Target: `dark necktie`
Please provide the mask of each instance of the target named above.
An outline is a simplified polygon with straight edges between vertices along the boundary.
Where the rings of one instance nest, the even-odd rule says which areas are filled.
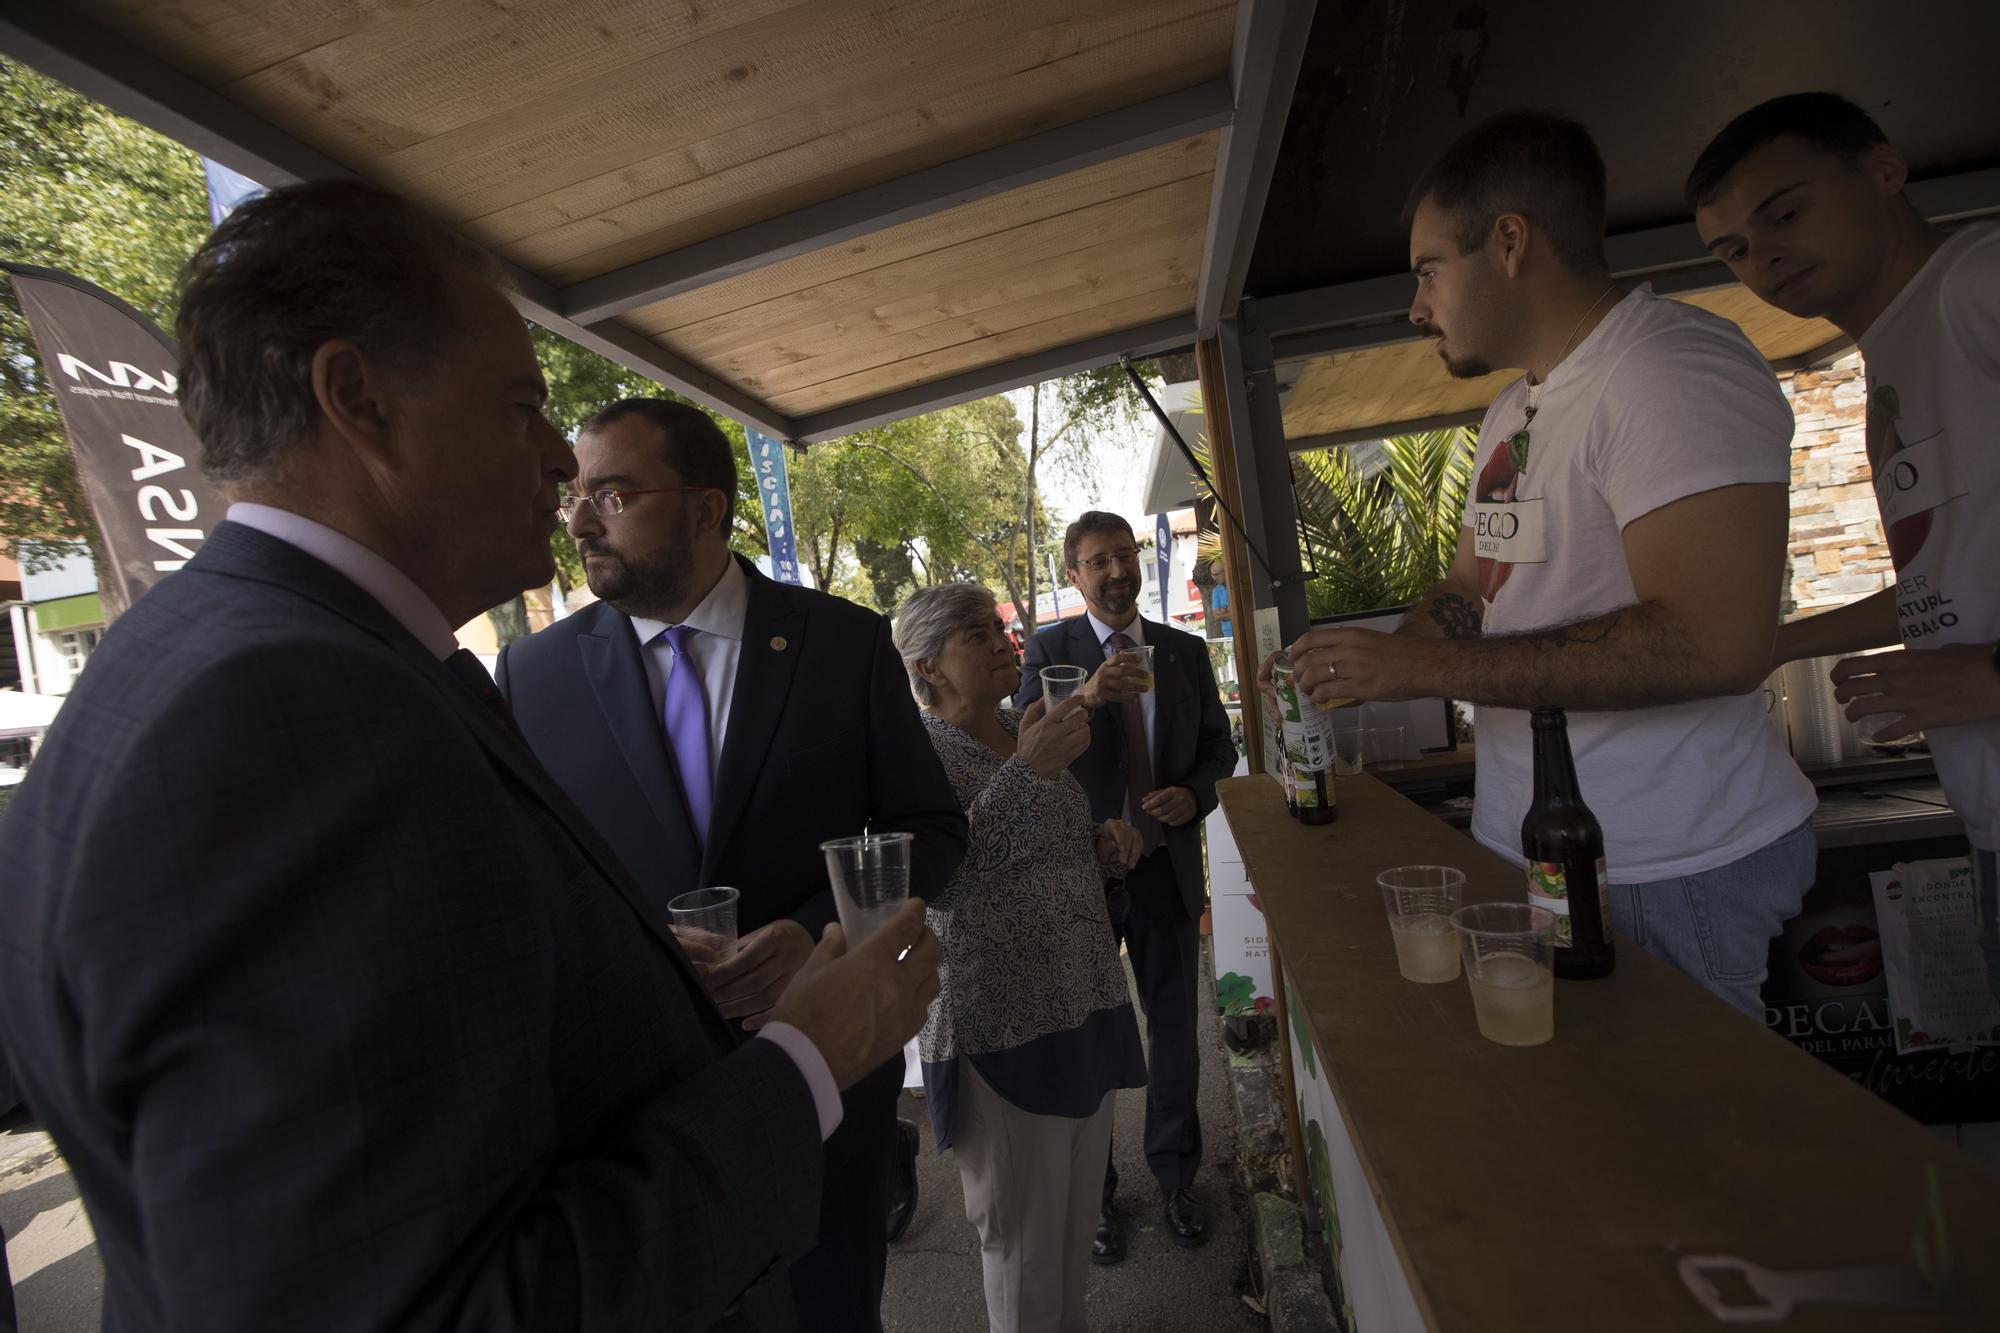
[[[1142,837],[1144,852],[1151,852],[1161,845],[1164,835],[1160,823],[1143,809],[1143,800],[1154,788],[1153,770],[1142,706],[1136,699],[1120,704],[1124,740],[1126,780],[1130,822]],[[1134,648],[1132,640],[1122,632],[1114,632],[1105,640],[1108,657]]]
[[[441,660],[442,664],[496,716],[509,732],[518,737],[520,734],[505,697],[476,655],[467,649],[461,648]]]

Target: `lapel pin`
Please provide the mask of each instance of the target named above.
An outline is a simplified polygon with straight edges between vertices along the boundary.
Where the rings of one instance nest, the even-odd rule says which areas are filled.
[[[773,636],[769,642],[769,646],[773,651],[782,652],[786,650],[788,646],[788,641],[782,636]]]

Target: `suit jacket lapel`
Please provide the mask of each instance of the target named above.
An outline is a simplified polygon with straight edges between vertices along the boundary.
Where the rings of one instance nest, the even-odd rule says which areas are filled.
[[[653,712],[651,691],[640,656],[641,649],[626,617],[605,607],[592,631],[577,636],[576,643],[584,671],[610,730],[647,804],[671,836],[679,834],[684,846],[697,846],[683,791],[667,751],[662,722]]]
[[[744,631],[721,758],[718,765],[710,827],[703,858],[702,883],[708,883],[721,849],[727,847],[753,794],[781,717],[802,647],[803,620],[777,584],[744,562],[749,588]]]

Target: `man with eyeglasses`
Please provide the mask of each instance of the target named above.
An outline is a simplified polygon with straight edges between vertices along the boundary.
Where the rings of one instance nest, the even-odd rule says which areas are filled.
[[[927,898],[947,884],[965,851],[966,821],[921,723],[885,618],[834,596],[772,581],[728,548],[739,482],[731,447],[712,418],[691,405],[638,397],[605,406],[578,433],[575,489],[561,509],[598,602],[505,649],[496,676],[531,747],[660,906],[695,887],[738,888],[740,947],[704,977],[725,1017],[758,1031],[836,912],[820,843],[866,831],[915,834],[910,893]],[[819,1247],[790,1269],[801,1325],[813,1330],[877,1330],[892,1210],[905,1222],[914,1203],[913,1147],[895,1117],[904,1063],[894,1058],[845,1093],[842,1124],[827,1142]]]
[[[1178,1245],[1195,1246],[1205,1239],[1205,1217],[1190,1189],[1203,1152],[1196,1097],[1200,1061],[1196,1039],[1201,991],[1198,927],[1206,895],[1199,821],[1216,807],[1215,783],[1232,773],[1238,758],[1204,641],[1139,615],[1140,553],[1132,527],[1117,514],[1089,510],[1067,527],[1063,546],[1069,581],[1085,597],[1087,615],[1043,629],[1029,644],[1016,703],[1023,707],[1042,694],[1041,668],[1054,665],[1079,666],[1091,673],[1081,693],[1092,713],[1090,748],[1070,766],[1090,797],[1094,819],[1123,818],[1140,830],[1146,851],[1126,877],[1123,920],[1113,911],[1114,925],[1130,957],[1148,1027],[1149,1065],[1144,1152],[1162,1191],[1167,1232]],[[1124,1233],[1113,1204],[1118,1178],[1114,1153],[1107,1170],[1092,1259],[1114,1265],[1125,1256]]]

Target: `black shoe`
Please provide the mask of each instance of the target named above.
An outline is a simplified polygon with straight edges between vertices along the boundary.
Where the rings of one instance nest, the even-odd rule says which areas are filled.
[[[1200,1246],[1206,1239],[1206,1225],[1202,1210],[1188,1190],[1180,1189],[1171,1193],[1166,1199],[1164,1212],[1168,1228],[1176,1243],[1184,1247]]]
[[[1092,1251],[1092,1263],[1102,1266],[1116,1265],[1125,1257],[1125,1244],[1122,1226],[1114,1213],[1107,1207],[1101,1213],[1094,1237]]]
[[[914,1122],[899,1118],[897,1123],[899,1140],[887,1220],[887,1240],[891,1243],[900,1240],[907,1230],[916,1210],[919,1194],[916,1160],[920,1144],[920,1130]]]

